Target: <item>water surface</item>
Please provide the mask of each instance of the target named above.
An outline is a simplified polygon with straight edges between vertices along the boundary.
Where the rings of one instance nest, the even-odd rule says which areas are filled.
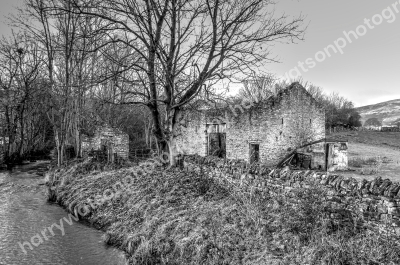
[[[32,264],[87,265],[99,265],[103,264],[112,265],[119,265],[126,264],[126,260],[122,252],[116,249],[105,246],[102,239],[103,232],[74,221],[70,226],[67,212],[56,204],[48,203],[46,199],[46,191],[43,174],[48,164],[43,161],[18,167],[10,171],[0,171],[0,264],[15,265]],[[53,225],[54,236],[48,229]],[[54,224],[64,229],[64,236],[62,232]],[[22,248],[18,243],[22,244],[27,242]],[[29,248],[29,243],[33,249]]]

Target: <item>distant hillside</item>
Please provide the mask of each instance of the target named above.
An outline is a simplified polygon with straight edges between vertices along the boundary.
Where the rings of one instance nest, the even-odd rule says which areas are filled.
[[[356,109],[360,114],[362,118],[362,125],[367,120],[371,118],[376,118],[383,123],[381,125],[394,125],[400,122],[400,99],[395,99],[397,100],[393,100],[375,104],[373,105],[369,105],[357,108]]]

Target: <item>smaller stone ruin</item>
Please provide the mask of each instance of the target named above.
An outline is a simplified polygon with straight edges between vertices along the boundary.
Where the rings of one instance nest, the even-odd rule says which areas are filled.
[[[97,151],[98,152],[100,151],[107,156],[108,161],[114,161],[115,158],[119,158],[128,159],[129,155],[129,136],[125,133],[118,129],[112,127],[108,125],[97,127],[93,136],[83,135],[82,145],[83,155],[87,156],[92,153]]]

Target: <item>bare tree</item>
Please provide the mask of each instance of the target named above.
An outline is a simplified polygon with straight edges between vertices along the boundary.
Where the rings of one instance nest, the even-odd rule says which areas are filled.
[[[307,87],[306,88],[307,90],[314,99],[318,102],[322,103],[325,99],[326,98],[322,88],[318,86],[311,84]]]
[[[263,0],[201,0],[197,1],[185,0],[152,0],[148,1],[112,0],[82,0],[74,1],[81,14],[99,17],[110,23],[109,27],[110,42],[121,42],[135,52],[136,59],[127,62],[126,68],[135,73],[133,79],[141,83],[130,91],[132,97],[129,103],[145,105],[151,110],[154,124],[154,132],[161,150],[169,152],[171,165],[175,163],[176,147],[176,132],[185,106],[197,96],[201,90],[223,79],[230,79],[250,73],[253,68],[260,66],[265,62],[272,59],[270,55],[269,44],[279,40],[292,41],[303,38],[302,17],[288,21],[286,16],[276,16],[273,9],[273,1]],[[165,109],[165,117],[161,116],[161,109]]]
[[[272,74],[259,74],[253,73],[251,76],[243,81],[243,88],[239,92],[239,97],[247,99],[256,102],[265,100],[272,96],[276,94],[277,91],[276,80],[275,76]]]
[[[84,113],[85,96],[87,91],[95,86],[93,79],[95,75],[100,73],[95,71],[98,53],[98,49],[93,47],[101,45],[101,27],[99,18],[84,16],[74,12],[75,7],[71,1],[55,0],[26,0],[26,5],[17,16],[12,18],[12,24],[17,26],[24,31],[29,32],[46,53],[46,64],[48,84],[46,97],[41,104],[48,109],[48,117],[53,126],[59,165],[63,163],[66,144],[71,144],[75,146],[76,155],[81,154],[81,135]]]
[[[44,62],[44,57],[37,44],[26,34],[13,34],[10,39],[3,38],[0,42],[0,91],[2,91],[3,99],[0,103],[0,108],[4,110],[5,124],[5,133],[8,139],[7,148],[5,154],[7,160],[12,155],[14,160],[19,160],[27,147],[27,141],[33,141],[34,136],[31,131],[36,131],[38,126],[33,125],[31,121],[43,114],[33,102],[37,97],[40,92],[40,83]]]

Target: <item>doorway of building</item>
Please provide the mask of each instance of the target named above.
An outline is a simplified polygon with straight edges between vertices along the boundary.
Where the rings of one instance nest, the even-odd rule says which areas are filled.
[[[224,124],[208,124],[207,126],[208,138],[208,155],[217,156],[223,158],[227,157],[226,156],[226,130],[225,132],[226,125]]]
[[[259,144],[250,144],[250,162],[251,164],[256,163],[260,162],[259,161]]]

